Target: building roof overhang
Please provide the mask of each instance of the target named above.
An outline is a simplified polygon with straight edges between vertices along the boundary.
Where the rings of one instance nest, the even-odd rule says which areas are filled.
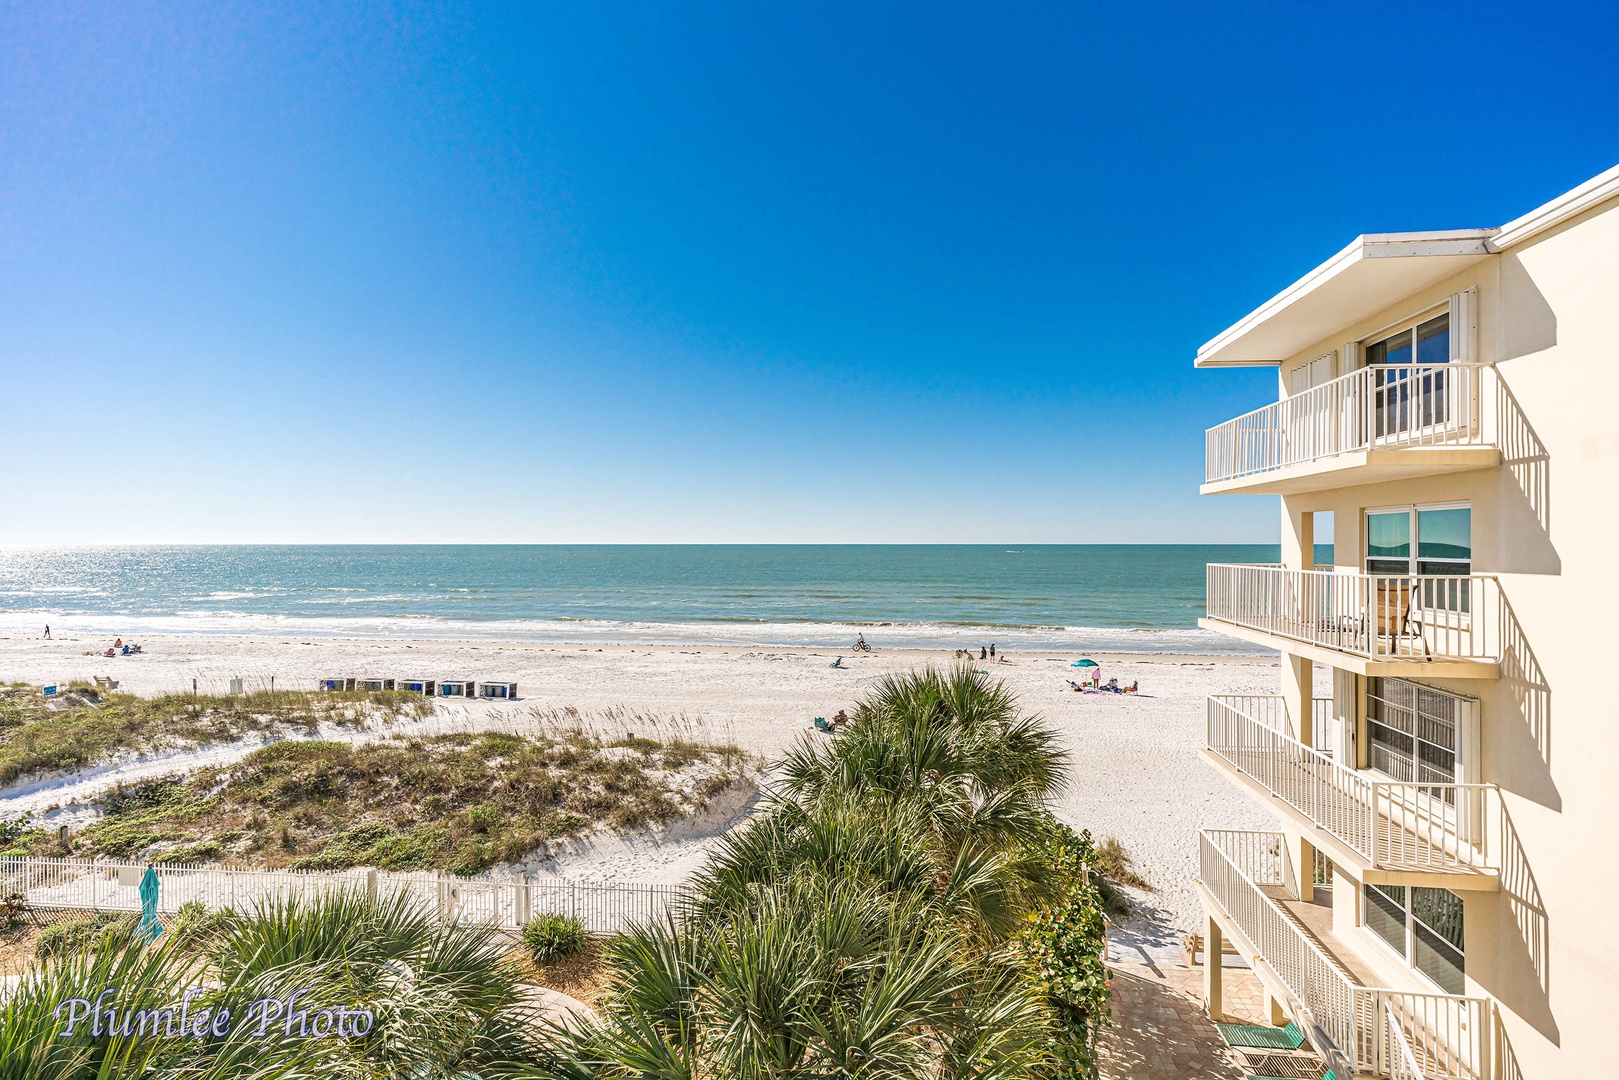
[[[1369,312],[1380,310],[1491,255],[1489,242],[1499,229],[1464,230],[1363,235],[1197,350],[1196,367],[1276,366]]]

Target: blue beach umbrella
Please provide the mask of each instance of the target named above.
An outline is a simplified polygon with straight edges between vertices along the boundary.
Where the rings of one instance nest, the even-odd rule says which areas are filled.
[[[1079,668],[1093,668],[1101,666],[1098,663],[1088,658],[1083,658],[1072,663],[1070,667]]]
[[[142,918],[137,928],[137,933],[148,941],[154,941],[162,932],[163,928],[157,917],[157,909],[160,893],[160,882],[154,867],[148,866],[142,878],[139,888],[142,905]]]

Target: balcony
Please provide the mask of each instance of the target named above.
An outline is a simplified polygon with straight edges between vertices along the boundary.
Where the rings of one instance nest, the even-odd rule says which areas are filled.
[[[1302,916],[1282,833],[1206,831],[1200,834],[1200,874],[1197,884],[1202,902],[1232,937],[1238,951],[1254,959],[1254,968],[1340,1076],[1368,1075],[1429,1080],[1495,1080],[1496,1034],[1493,1006],[1484,998],[1406,991],[1369,984],[1364,970],[1326,930],[1311,928]]]
[[[1351,769],[1288,735],[1284,727],[1285,707],[1279,697],[1221,695],[1208,698],[1206,759],[1300,830],[1305,837],[1358,880],[1468,890],[1497,890],[1506,822],[1496,784],[1402,783]]]
[[[1287,494],[1495,466],[1501,461],[1497,419],[1505,410],[1507,395],[1492,365],[1451,363],[1419,365],[1377,365],[1364,367],[1207,430],[1204,494],[1233,492]]]
[[[1494,679],[1498,677],[1504,611],[1497,579],[1486,575],[1371,575],[1333,570],[1297,570],[1273,565],[1209,564],[1206,572],[1207,616],[1199,625],[1239,638],[1367,675]]]

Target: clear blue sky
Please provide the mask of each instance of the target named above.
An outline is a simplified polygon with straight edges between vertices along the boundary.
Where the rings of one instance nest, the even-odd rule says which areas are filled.
[[[0,542],[325,541],[1268,541],[1276,536],[1274,499],[1198,498],[1203,430],[1273,395],[1272,372],[1194,372],[1195,347],[1362,232],[1497,225],[1619,161],[1619,28],[1614,5],[1052,5],[718,4],[646,5],[161,5],[7,4],[0,28]]]

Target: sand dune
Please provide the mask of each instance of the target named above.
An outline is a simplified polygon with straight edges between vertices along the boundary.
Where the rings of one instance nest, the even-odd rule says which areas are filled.
[[[322,676],[506,679],[519,683],[520,700],[513,703],[443,703],[423,730],[519,727],[532,721],[532,710],[576,709],[596,726],[657,737],[680,732],[773,756],[811,731],[811,719],[847,706],[880,677],[925,663],[952,664],[949,652],[891,650],[844,656],[842,669],[829,666],[838,653],[816,649],[606,646],[342,640],[294,641],[216,637],[169,637],[143,640],[144,656],[110,658],[83,655],[102,641],[0,637],[0,679],[40,683],[109,676],[142,695],[189,691],[194,678],[203,692],[223,693],[234,676],[251,688],[312,689]],[[1007,663],[979,664],[1013,688],[1029,711],[1043,714],[1063,736],[1073,756],[1073,779],[1056,808],[1060,817],[1099,836],[1118,835],[1156,891],[1143,900],[1159,909],[1164,929],[1195,927],[1196,830],[1202,826],[1270,827],[1269,817],[1196,758],[1204,733],[1204,697],[1210,693],[1272,693],[1277,679],[1275,661],[1245,657],[1097,656],[1105,676],[1141,684],[1139,696],[1079,695],[1068,688],[1073,655],[1013,653]],[[697,863],[705,837],[687,833],[667,838],[602,838],[564,854],[555,865],[569,874],[631,880],[643,868],[647,880],[665,880]],[[249,742],[121,763],[86,774],[25,784],[0,794],[0,815],[88,798],[116,780],[160,774],[244,754],[259,744]],[[333,729],[325,737],[368,738],[377,734]]]

